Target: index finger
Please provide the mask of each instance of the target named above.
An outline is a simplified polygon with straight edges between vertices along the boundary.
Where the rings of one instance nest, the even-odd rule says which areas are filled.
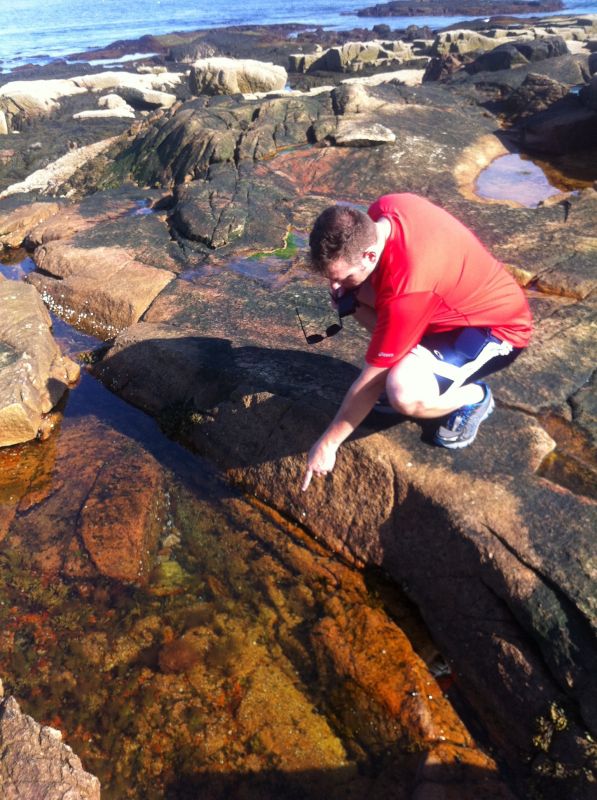
[[[307,468],[301,489],[302,491],[306,491],[311,481],[313,475],[313,471],[311,468]]]

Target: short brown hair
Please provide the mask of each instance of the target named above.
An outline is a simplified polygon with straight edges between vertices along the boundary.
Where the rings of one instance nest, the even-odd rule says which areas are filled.
[[[318,273],[325,274],[330,264],[341,258],[351,264],[359,260],[364,251],[376,241],[375,223],[369,216],[361,211],[348,206],[336,205],[327,208],[317,217],[309,238],[310,254],[310,261],[312,269]]]

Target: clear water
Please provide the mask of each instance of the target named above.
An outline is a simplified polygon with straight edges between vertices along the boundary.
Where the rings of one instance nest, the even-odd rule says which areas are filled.
[[[560,190],[552,185],[543,171],[537,164],[516,154],[508,154],[495,159],[490,165],[481,172],[477,179],[475,189],[478,196],[487,199],[509,201],[514,201],[526,207],[535,207],[541,202],[560,193]]]
[[[160,800],[254,798],[386,800],[388,784],[410,794],[414,787],[413,752],[421,746],[382,709],[386,699],[364,698],[357,679],[343,680],[333,666],[334,643],[323,646],[322,621],[337,632],[337,647],[351,640],[351,661],[370,665],[391,647],[392,656],[383,677],[401,695],[432,697],[425,713],[450,736],[461,725],[433,678],[416,660],[395,622],[396,618],[430,663],[438,656],[412,608],[389,583],[366,581],[363,574],[346,566],[270,510],[239,496],[210,466],[167,438],[154,420],[119,399],[84,371],[80,382],[62,402],[50,438],[0,450],[0,674],[8,692],[15,695],[25,712],[63,732],[64,738],[101,782],[103,800]],[[54,331],[69,355],[98,343],[57,320]],[[29,259],[2,265],[2,272],[18,280],[31,268]],[[141,577],[122,577],[134,557],[149,562]],[[382,619],[378,637],[370,629],[350,620]],[[185,410],[170,408],[161,415],[164,427]],[[413,708],[413,730],[420,728],[420,710]],[[142,547],[135,549],[135,534],[141,533]],[[12,356],[0,351],[0,366]],[[389,602],[391,617],[382,609]]]
[[[242,2],[214,3],[209,0],[112,0],[98,0],[90,4],[87,0],[0,0],[0,66],[6,70],[25,63],[45,63],[53,58],[107,45],[116,40],[135,38],[142,35],[246,24],[299,23],[333,29],[369,28],[378,23],[387,23],[393,28],[403,28],[410,24],[425,25],[437,28],[454,23],[467,17],[359,18],[352,12],[371,4],[365,0],[345,0],[341,3],[331,0],[291,0],[281,3],[270,0],[246,0]],[[593,0],[568,0],[566,10],[572,13],[597,13],[597,3]]]

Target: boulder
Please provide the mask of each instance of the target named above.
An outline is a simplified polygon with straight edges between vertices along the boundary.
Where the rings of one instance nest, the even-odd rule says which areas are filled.
[[[160,108],[170,108],[177,100],[176,95],[170,93],[149,89],[143,89],[135,87],[125,87],[118,88],[119,95],[133,108],[145,110],[152,110]]]
[[[4,111],[0,109],[0,135],[8,135],[9,131],[6,115]]]
[[[19,129],[30,120],[42,116],[46,116],[59,110],[61,99],[89,92],[123,89],[136,90],[141,93],[154,91],[165,92],[177,86],[183,77],[182,73],[154,73],[142,74],[122,72],[106,72],[61,79],[55,79],[24,81],[11,81],[0,87],[0,112],[4,113],[9,129]],[[165,104],[170,103],[169,99],[163,98]]]
[[[400,69],[389,72],[377,73],[370,76],[346,79],[341,83],[358,83],[367,86],[375,86],[392,83],[397,85],[414,86],[419,85],[422,81],[425,69]]]
[[[506,101],[512,92],[518,89],[530,73],[547,77],[569,87],[584,83],[589,78],[588,61],[587,55],[565,55],[545,59],[538,62],[523,64],[513,69],[502,69],[495,71],[487,71],[475,72],[474,62],[466,66],[464,70],[459,70],[446,79],[449,85],[458,87],[465,91],[470,87],[474,87],[483,102],[491,101],[497,105],[493,107],[504,109],[501,104]],[[469,71],[473,68],[472,75]]]
[[[289,55],[288,60],[288,71],[294,73],[304,73],[308,72],[310,67],[321,57],[321,53],[316,52],[314,53],[298,53]]]
[[[534,62],[546,59],[569,54],[569,51],[565,41],[561,36],[553,36],[526,41],[515,42],[515,46],[522,55],[526,58],[528,62]]]
[[[111,108],[95,109],[78,112],[73,115],[73,119],[79,120],[92,119],[112,118],[135,119],[135,113],[134,109],[127,105],[126,105],[115,108]]]
[[[472,61],[472,57],[468,56],[462,56],[455,54],[449,54],[445,56],[437,56],[432,58],[425,69],[421,82],[438,81],[447,78],[462,67]]]
[[[22,713],[16,700],[11,696],[0,701],[0,781],[3,800],[16,800],[26,797],[30,800],[64,800],[68,797],[74,800],[100,800],[100,782],[96,777],[84,771],[80,760],[62,740],[62,734],[56,729],[40,725],[30,717]]]
[[[506,108],[509,118],[515,118],[527,117],[548,108],[568,94],[569,86],[543,75],[530,72],[521,85],[511,93],[506,102]]]
[[[561,37],[556,36],[526,41],[517,41],[500,45],[489,52],[481,54],[472,63],[467,66],[467,71],[471,74],[486,71],[492,72],[530,63],[534,63],[553,58],[569,55],[569,51],[565,41]]]
[[[431,55],[435,56],[462,55],[466,53],[482,50],[484,51],[494,49],[499,42],[494,39],[474,31],[463,29],[442,32],[436,35],[431,48]]]
[[[104,338],[110,338],[120,331],[138,320],[154,299],[175,276],[168,270],[150,266],[137,259],[134,252],[124,248],[105,246],[86,248],[69,241],[61,240],[42,244],[34,253],[34,260],[43,273],[33,273],[28,277],[55,310],[66,319],[89,333]]]
[[[0,283],[0,305],[2,312],[0,319],[0,447],[28,441],[37,437],[44,430],[44,418],[55,406],[71,384],[77,380],[80,368],[69,359],[63,356],[51,333],[51,319],[37,291],[31,286],[2,279]]]
[[[179,187],[176,192],[176,206],[170,220],[176,231],[187,239],[205,244],[209,249],[220,249],[230,245],[241,246],[249,252],[262,252],[278,248],[284,240],[289,220],[285,214],[283,191],[257,175],[249,167],[238,170],[228,164],[216,164],[210,168],[206,181],[196,181]],[[266,218],[258,211],[265,196],[269,198],[271,205]]]
[[[113,93],[109,93],[98,98],[98,107],[101,108],[115,109],[118,108],[127,107],[127,104],[123,97],[119,94]]]
[[[192,66],[189,78],[190,91],[195,95],[205,94],[212,95],[221,95],[243,93],[265,92],[284,88],[287,81],[287,74],[284,68],[273,64],[247,59],[237,59],[218,57],[197,60]]]
[[[535,152],[559,154],[588,149],[594,145],[597,134],[597,111],[582,102],[580,97],[568,95],[561,100],[541,111],[527,118],[519,125],[518,132],[523,147]]]
[[[350,120],[341,120],[331,138],[333,142],[336,146],[350,147],[367,147],[385,144],[393,144],[396,140],[396,135],[388,128],[378,123],[361,124],[358,122]]]
[[[384,102],[373,96],[368,92],[365,84],[361,81],[351,81],[347,82],[343,82],[332,90],[331,95],[334,113],[338,116],[346,114],[356,114],[370,112],[380,107]]]
[[[469,74],[473,74],[481,72],[493,72],[501,70],[507,70],[517,66],[527,64],[528,60],[518,48],[515,44],[505,43],[479,56],[472,62],[466,66],[466,70]]]
[[[216,50],[212,45],[205,43],[201,38],[194,41],[171,45],[167,55],[167,60],[178,63],[191,64],[200,59],[212,57],[217,55]]]
[[[87,91],[95,92],[109,90],[117,92],[121,88],[135,88],[141,90],[150,90],[165,91],[173,89],[180,84],[184,76],[183,72],[167,72],[138,74],[122,71],[111,71],[75,77],[71,80],[78,87]]]
[[[413,49],[411,43],[399,42],[384,42],[375,40],[366,42],[350,42],[330,48],[320,53],[304,55],[302,61],[299,59],[291,64],[296,67],[296,71],[313,72],[319,71],[328,72],[355,72],[366,66],[377,66],[385,64],[399,63],[413,59]]]
[[[48,80],[20,81],[10,81],[0,87],[0,111],[4,112],[9,128],[19,128],[26,122],[36,117],[47,115],[59,109],[59,98],[85,93],[86,89],[70,79],[52,79]]]

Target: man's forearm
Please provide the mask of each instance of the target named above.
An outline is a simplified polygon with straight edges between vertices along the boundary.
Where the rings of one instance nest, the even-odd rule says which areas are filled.
[[[321,438],[337,448],[349,437],[370,412],[384,386],[385,376],[383,374],[372,380],[364,382],[361,376],[354,382],[348,391],[336,415]]]
[[[313,475],[326,475],[334,469],[337,450],[342,443],[356,428],[372,409],[378,396],[384,385],[387,373],[386,369],[367,366],[349,389],[336,415],[326,430],[309,452],[306,472],[303,479],[302,490],[307,490]]]

